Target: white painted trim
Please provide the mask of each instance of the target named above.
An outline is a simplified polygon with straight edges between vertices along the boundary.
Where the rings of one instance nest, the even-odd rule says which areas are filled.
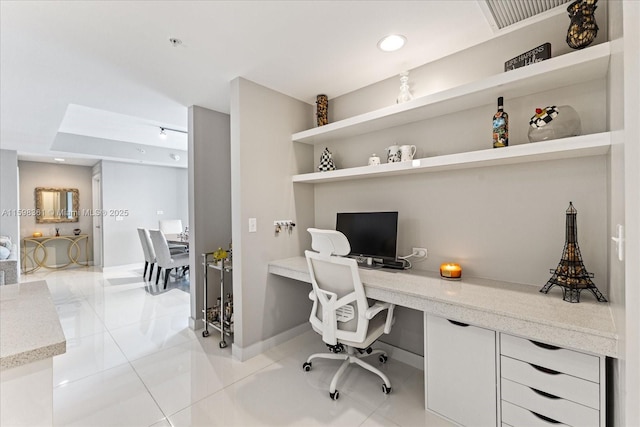
[[[390,358],[395,360],[406,364],[422,371],[424,371],[424,357],[419,355],[381,341],[377,341],[374,345],[375,348],[385,351]]]
[[[122,270],[127,270],[144,269],[144,263],[131,263],[133,264],[118,265],[116,266],[102,267],[102,272],[106,272],[104,273]]]
[[[189,328],[192,330],[196,331],[204,328],[204,320],[203,318],[195,319],[196,318],[190,316],[189,319]]]
[[[285,342],[311,329],[311,325],[307,322],[304,323],[272,337],[243,348],[233,343],[232,346],[232,354],[233,358],[243,362],[258,355],[259,355],[267,350]]]

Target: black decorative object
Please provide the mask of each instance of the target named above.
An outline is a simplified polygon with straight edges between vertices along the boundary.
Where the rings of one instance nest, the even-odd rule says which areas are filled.
[[[521,54],[511,59],[504,64],[504,72],[522,67],[551,58],[551,43],[545,43],[533,49]]]
[[[577,240],[577,212],[571,201],[569,207],[566,212],[566,240],[563,253],[560,262],[556,268],[549,270],[553,275],[540,291],[546,294],[555,285],[559,286],[563,288],[563,300],[568,302],[575,303],[580,302],[580,292],[586,289],[590,290],[595,296],[599,302],[608,302],[591,280],[594,275],[587,272],[583,262]]]
[[[598,31],[598,27],[595,21],[595,13],[597,0],[576,0],[568,6],[567,11],[571,18],[566,40],[570,48],[577,49],[581,49],[592,43],[596,36]]]
[[[321,154],[320,163],[318,167],[318,170],[322,172],[323,171],[331,171],[336,170],[335,164],[332,158],[332,154],[329,150],[328,148],[325,148]]]

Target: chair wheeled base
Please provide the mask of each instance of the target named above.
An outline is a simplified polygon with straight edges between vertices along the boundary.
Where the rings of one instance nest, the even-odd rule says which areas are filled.
[[[312,354],[303,365],[303,370],[308,373],[312,367],[312,360],[318,358],[337,360],[343,360],[343,362],[333,377],[330,386],[329,394],[331,399],[336,400],[339,398],[339,393],[336,388],[338,381],[349,365],[354,363],[379,376],[384,382],[382,385],[382,390],[385,395],[391,393],[391,384],[389,379],[382,371],[361,359],[371,356],[379,355],[378,360],[382,363],[386,363],[388,359],[387,354],[381,350],[372,350],[370,347],[363,350],[348,346],[339,344],[335,346],[329,346],[332,353],[320,353]],[[343,352],[346,347],[346,353]]]

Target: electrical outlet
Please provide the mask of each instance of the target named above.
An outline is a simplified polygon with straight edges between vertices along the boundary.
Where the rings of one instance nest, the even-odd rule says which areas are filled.
[[[418,258],[427,258],[428,253],[426,248],[418,248],[414,247],[412,250],[412,253],[416,255],[413,255]]]

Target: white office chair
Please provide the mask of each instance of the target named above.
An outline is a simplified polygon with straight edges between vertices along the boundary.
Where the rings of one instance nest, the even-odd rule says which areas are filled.
[[[391,384],[386,374],[361,359],[371,355],[379,355],[379,361],[384,364],[387,360],[387,354],[380,350],[371,350],[370,345],[384,333],[389,333],[394,320],[393,313],[395,305],[388,303],[376,302],[370,307],[359,275],[358,265],[354,259],[342,257],[350,252],[350,246],[346,237],[340,231],[309,228],[308,232],[312,235],[312,248],[317,252],[305,251],[313,289],[309,296],[313,303],[310,320],[313,329],[320,334],[332,353],[319,353],[311,355],[303,365],[304,371],[310,372],[313,358],[322,358],[344,360],[332,380],[330,386],[330,397],[334,400],[338,399],[340,393],[336,389],[337,382],[348,366],[354,363],[378,375],[384,381],[382,389],[385,394],[391,393]]]
[[[160,230],[149,230],[149,232],[153,248],[155,252],[158,269],[156,279],[156,285],[158,283],[162,268],[164,271],[164,288],[166,289],[170,271],[174,268],[179,269],[181,266],[185,274],[189,265],[189,253],[184,253],[172,254],[167,243],[165,236]]]

